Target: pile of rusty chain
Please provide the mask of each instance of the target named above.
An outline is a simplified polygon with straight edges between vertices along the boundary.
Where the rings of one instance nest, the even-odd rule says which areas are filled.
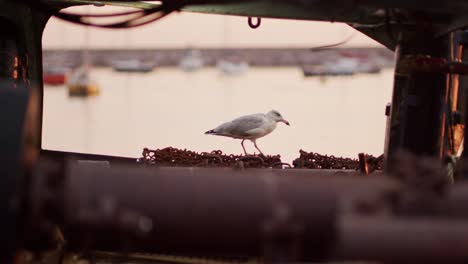
[[[179,149],[171,147],[153,150],[146,148],[143,149],[142,157],[138,159],[138,163],[145,165],[164,167],[229,167],[252,168],[280,168],[285,165],[291,167],[290,165],[282,162],[279,155],[271,156],[246,156],[229,154],[225,154],[220,150],[215,150],[209,153],[205,152],[200,153],[184,149]],[[359,160],[355,159],[338,157],[331,155],[322,155],[317,153],[300,150],[300,157],[293,161],[294,168],[323,169],[348,169],[359,170]],[[371,163],[376,161],[374,165],[376,170],[381,170],[383,165],[382,160],[366,154],[367,161]]]
[[[179,149],[171,147],[161,149],[153,150],[146,148],[143,149],[142,157],[138,159],[138,163],[145,165],[171,167],[230,167],[253,168],[268,168],[270,167],[281,168],[284,163],[282,163],[279,155],[271,156],[246,156],[229,154],[231,155],[223,154],[222,150],[216,150],[209,153],[205,152],[200,153],[184,149]]]
[[[312,152],[307,152],[300,149],[300,157],[294,160],[293,163],[294,168],[324,169],[348,169],[359,170],[359,160],[357,159],[346,158],[324,155]],[[378,159],[370,155],[366,155],[368,161],[370,162],[377,161],[377,165],[376,169],[381,170],[383,165],[382,160],[375,160]]]

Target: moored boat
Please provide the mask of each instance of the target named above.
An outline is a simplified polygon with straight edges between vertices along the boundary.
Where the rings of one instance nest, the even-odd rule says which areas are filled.
[[[85,67],[81,67],[72,72],[67,83],[68,92],[69,96],[81,96],[79,97],[95,96],[99,94],[100,90],[97,84],[91,80],[88,72]]]
[[[152,72],[155,67],[155,63],[153,62],[147,62],[135,59],[130,59],[128,60],[118,60],[114,61],[111,63],[112,67],[115,71],[122,72]]]
[[[70,70],[70,68],[64,67],[45,67],[43,74],[43,80],[44,84],[51,85],[63,85],[66,83]]]

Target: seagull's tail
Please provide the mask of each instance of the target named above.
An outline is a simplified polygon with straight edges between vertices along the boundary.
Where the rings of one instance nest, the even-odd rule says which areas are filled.
[[[211,129],[213,130],[206,131],[205,134],[218,134],[214,131],[216,130]]]

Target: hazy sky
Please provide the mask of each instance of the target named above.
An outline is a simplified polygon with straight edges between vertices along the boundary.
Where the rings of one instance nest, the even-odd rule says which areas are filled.
[[[43,42],[44,48],[80,48],[88,41],[90,48],[184,48],[188,46],[201,47],[311,47],[339,42],[352,34],[355,30],[345,24],[336,23],[275,19],[263,19],[260,27],[256,29],[249,28],[246,17],[225,16],[205,14],[183,13],[175,13],[161,20],[139,28],[122,30],[97,29],[93,28],[88,30],[90,40],[86,41],[86,31],[84,27],[65,22],[52,18],[49,22],[44,33]],[[352,40],[343,46],[345,47],[380,46],[380,44],[356,31]],[[108,12],[111,8],[103,7],[91,7],[92,12]]]

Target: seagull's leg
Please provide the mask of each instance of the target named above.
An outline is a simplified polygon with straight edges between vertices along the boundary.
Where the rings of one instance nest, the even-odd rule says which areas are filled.
[[[248,155],[244,146],[244,142],[245,140],[244,138],[241,142],[242,147],[246,156]]]
[[[258,147],[256,143],[256,140],[252,140],[252,142],[253,142],[255,147],[260,153],[261,154],[264,156],[265,156],[263,153]]]

